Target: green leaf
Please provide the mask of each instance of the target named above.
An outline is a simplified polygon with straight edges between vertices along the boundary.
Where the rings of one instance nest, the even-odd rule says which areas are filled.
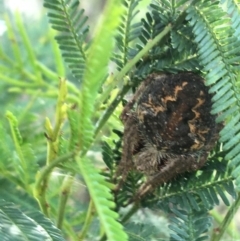
[[[0,221],[1,225],[0,234],[1,240],[11,240],[24,241],[28,240],[35,241],[49,240],[56,241],[65,241],[61,233],[53,224],[50,220],[46,218],[39,212],[32,212],[27,215],[22,212],[13,204],[7,202],[3,200],[0,200]]]
[[[224,5],[223,9],[231,16],[231,22],[232,26],[235,31],[234,35],[239,38],[240,32],[240,14],[239,1],[233,0],[221,0],[221,3],[223,7]]]
[[[236,2],[230,0],[228,1],[221,1],[223,9],[227,11],[228,15],[220,8],[217,1],[212,1],[201,2],[191,5],[187,10],[187,20],[189,20],[193,28],[193,32],[195,35],[195,40],[198,46],[198,50],[199,58],[203,66],[203,70],[206,74],[206,85],[211,86],[210,92],[214,94],[211,114],[219,115],[217,118],[217,122],[225,121],[225,127],[220,133],[223,144],[223,148],[226,152],[226,159],[235,159],[231,166],[235,165],[239,163],[236,159],[240,153],[240,146],[238,128],[239,130],[238,122],[234,121],[240,119],[240,98],[238,93],[239,91],[235,66],[239,64],[239,52],[238,48],[240,44],[239,35],[236,35],[235,29],[238,25],[238,21],[231,15],[239,16],[239,10]],[[219,188],[219,193],[226,205],[229,204],[225,196]],[[231,21],[233,23],[234,29],[230,25]]]
[[[116,204],[112,201],[112,197],[110,188],[112,185],[105,180],[103,176],[98,173],[98,172],[92,165],[88,159],[83,159],[77,158],[77,162],[81,173],[88,188],[89,193],[94,204],[96,210],[99,216],[100,222],[103,229],[108,239],[112,241],[122,241],[127,240],[127,236],[122,227],[121,224],[116,221],[118,218],[118,214],[112,210]]]
[[[80,101],[81,117],[79,125],[79,132],[80,145],[84,151],[90,146],[93,140],[94,134],[94,130],[95,126],[92,122],[92,118],[94,114],[94,108],[95,102],[99,89],[105,80],[108,74],[108,70],[107,68],[113,51],[114,45],[114,36],[116,32],[120,19],[123,9],[122,5],[120,4],[121,0],[115,1],[109,1],[105,9],[104,16],[102,20],[96,28],[95,33],[94,40],[89,50],[87,58],[87,67],[84,74],[84,79],[81,90]]]
[[[195,211],[190,209],[186,210],[179,209],[175,208],[172,208],[172,212],[176,215],[170,219],[170,223],[169,227],[171,231],[170,233],[171,237],[170,240],[173,241],[178,241],[182,240],[187,241],[193,241],[208,240],[209,237],[206,234],[210,228],[212,223],[212,219],[210,218],[208,213],[207,210]]]
[[[62,51],[62,55],[64,59],[68,65],[74,76],[80,81],[82,81],[82,79],[85,67],[86,55],[85,42],[88,32],[88,27],[86,26],[86,22],[87,18],[84,14],[84,10],[79,8],[79,1],[73,0],[67,1],[69,0],[56,1],[48,0],[44,0],[44,6],[48,9],[48,13],[49,21],[52,25],[52,28],[58,31],[59,33],[55,38],[59,45],[59,47]],[[72,58],[66,58],[65,54],[72,55]],[[72,63],[77,63],[76,65],[72,65]],[[75,55],[77,52],[77,56]]]
[[[118,51],[114,56],[114,60],[117,64],[120,70],[124,65],[128,64],[127,63],[130,59],[132,57],[130,53],[131,49],[131,45],[130,45],[132,41],[136,40],[140,33],[141,22],[139,23],[134,23],[134,20],[139,11],[137,10],[136,9],[140,1],[141,0],[123,0],[124,10],[124,11],[118,30],[119,33],[116,37]]]
[[[6,116],[8,119],[10,126],[13,140],[17,156],[15,165],[17,166],[15,168],[18,173],[18,178],[21,179],[24,184],[26,189],[30,192],[31,192],[30,184],[34,183],[35,177],[34,175],[37,171],[37,164],[35,155],[30,143],[24,143],[20,131],[19,131],[17,118],[9,111],[7,111]]]

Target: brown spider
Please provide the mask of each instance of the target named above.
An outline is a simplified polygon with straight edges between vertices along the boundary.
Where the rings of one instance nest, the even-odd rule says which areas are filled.
[[[218,134],[222,124],[215,124],[216,116],[210,114],[212,104],[211,101],[212,95],[208,93],[208,89],[204,84],[204,79],[193,73],[187,72],[176,74],[159,74],[155,73],[148,76],[146,80],[142,83],[130,101],[126,104],[121,115],[121,119],[124,125],[123,146],[123,150],[122,157],[117,174],[121,174],[124,180],[130,170],[136,170],[143,173],[148,176],[148,180],[141,187],[134,198],[139,199],[148,192],[157,186],[169,181],[179,174],[194,171],[199,169],[205,164],[209,153],[213,148],[218,138]]]

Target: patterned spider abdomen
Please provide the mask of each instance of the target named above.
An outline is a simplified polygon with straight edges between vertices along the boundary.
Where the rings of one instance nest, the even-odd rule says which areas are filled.
[[[216,131],[215,116],[210,114],[212,102],[211,101],[212,95],[208,93],[208,89],[204,84],[204,79],[197,75],[189,72],[183,72],[185,73],[173,74],[153,74],[149,76],[150,80],[149,83],[139,98],[137,104],[137,117],[139,124],[139,128],[142,136],[158,150],[164,153],[179,154],[190,153],[197,152],[207,145]]]

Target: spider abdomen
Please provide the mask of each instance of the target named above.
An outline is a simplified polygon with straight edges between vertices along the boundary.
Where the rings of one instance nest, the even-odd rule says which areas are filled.
[[[137,117],[139,124],[139,128],[145,139],[160,151],[174,154],[189,153],[195,152],[201,150],[211,139],[215,132],[215,118],[217,117],[210,114],[212,102],[211,101],[212,95],[208,93],[208,89],[204,84],[204,80],[199,76],[189,72],[177,74],[167,74],[161,75],[157,74],[153,74],[149,77],[151,81],[147,87],[142,93],[137,102]]]

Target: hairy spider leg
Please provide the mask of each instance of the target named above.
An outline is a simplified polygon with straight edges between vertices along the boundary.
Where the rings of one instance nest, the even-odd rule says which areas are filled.
[[[136,200],[140,200],[142,197],[155,188],[169,181],[175,177],[179,174],[182,174],[186,172],[192,172],[198,170],[203,167],[206,162],[207,162],[209,153],[214,147],[219,137],[219,132],[223,127],[223,123],[219,123],[216,127],[214,131],[214,134],[212,138],[208,144],[203,148],[204,149],[197,154],[199,155],[193,154],[176,156],[169,159],[168,164],[163,166],[159,173],[150,178],[147,182],[142,185],[129,203]]]
[[[146,86],[152,81],[153,77],[151,74],[151,76],[141,83],[141,84],[137,90],[134,94],[131,100],[125,105],[120,117],[120,118],[124,124],[123,144],[122,157],[118,168],[116,174],[117,176],[121,175],[123,180],[125,180],[128,174],[128,173],[132,168],[134,166],[132,158],[132,155],[139,142],[140,138],[140,136],[138,128],[138,121],[135,113],[132,112],[132,108],[133,108],[136,102],[141,95]],[[130,138],[132,140],[130,144],[129,142]]]
[[[140,138],[138,128],[136,115],[135,117],[134,114],[130,114],[125,122],[125,125],[123,137],[123,143],[122,158],[120,163],[116,174],[118,175],[122,175],[123,180],[125,180],[128,174],[128,173],[132,168],[134,166],[132,158],[132,154],[137,146],[139,142]],[[132,141],[129,143],[130,138]]]
[[[196,156],[192,155],[186,156],[182,155],[180,158],[179,156],[168,161],[168,164],[162,167],[161,172],[157,173],[156,175],[152,177],[145,183],[141,186],[131,202],[134,200],[139,200],[145,195],[157,187],[167,182],[176,177],[176,175],[181,174],[186,172],[190,172],[195,171],[199,169],[204,165],[207,160],[207,155],[209,154],[205,152],[200,156],[196,160]],[[186,167],[188,167],[187,169],[186,171]]]
[[[142,82],[134,94],[131,100],[125,105],[120,117],[120,118],[124,124],[128,118],[129,114],[131,111],[136,102],[141,95],[143,91],[146,87],[152,80],[153,79],[153,75],[150,75],[146,80]]]

